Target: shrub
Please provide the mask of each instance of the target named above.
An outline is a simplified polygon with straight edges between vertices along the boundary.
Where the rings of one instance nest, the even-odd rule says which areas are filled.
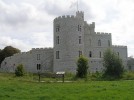
[[[103,76],[106,78],[114,79],[121,78],[123,74],[124,71],[122,61],[119,56],[120,55],[118,55],[113,51],[110,49],[106,50],[106,52],[104,54],[104,63],[103,64],[105,68]]]
[[[22,64],[19,64],[15,70],[15,75],[18,76],[23,76],[24,74],[24,69]]]
[[[76,76],[80,78],[86,78],[87,76],[88,63],[88,59],[86,57],[82,56],[81,55],[77,61],[77,71]]]

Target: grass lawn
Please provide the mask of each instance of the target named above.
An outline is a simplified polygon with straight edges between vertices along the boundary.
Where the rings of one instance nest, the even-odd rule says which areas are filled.
[[[27,81],[31,79],[29,78],[26,79],[28,80],[21,78],[17,78],[12,75],[8,74],[1,74],[0,72],[0,100],[134,100],[134,81],[130,80],[122,81],[96,81],[80,82],[64,83],[42,83],[30,81]]]

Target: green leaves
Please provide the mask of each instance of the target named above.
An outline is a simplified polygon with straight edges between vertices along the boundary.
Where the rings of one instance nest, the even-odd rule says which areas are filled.
[[[15,75],[18,76],[23,76],[24,74],[24,69],[22,64],[20,64],[20,66],[19,64],[15,70]]]
[[[120,78],[122,76],[123,72],[123,66],[122,61],[118,55],[113,51],[111,49],[107,49],[105,53],[104,54],[103,65],[105,68],[104,73],[104,77],[106,77],[109,76],[107,77]]]
[[[1,64],[3,60],[7,57],[11,56],[16,53],[20,53],[20,50],[11,46],[8,46],[6,47],[2,50],[0,50],[0,64]]]
[[[88,65],[88,59],[86,57],[82,56],[80,56],[77,62],[77,68],[78,66],[77,71],[77,72],[76,76],[82,78],[86,77],[87,75],[87,70],[89,66]]]

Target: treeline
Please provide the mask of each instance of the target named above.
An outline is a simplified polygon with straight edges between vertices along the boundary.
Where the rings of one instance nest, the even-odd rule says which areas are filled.
[[[0,66],[2,62],[6,57],[7,57],[11,56],[16,53],[20,53],[21,51],[17,48],[15,48],[11,46],[7,46],[3,49],[0,49]]]

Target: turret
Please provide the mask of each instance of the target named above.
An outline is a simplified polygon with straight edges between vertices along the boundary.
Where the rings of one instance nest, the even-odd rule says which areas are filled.
[[[76,13],[76,17],[81,18],[84,20],[84,12],[80,11],[77,11]]]
[[[54,69],[53,71],[55,72],[60,71],[64,71],[75,72],[76,70],[76,60],[80,55],[84,53],[84,16],[83,12],[76,12],[76,16],[69,16],[59,17],[55,19],[53,25],[54,23]]]

